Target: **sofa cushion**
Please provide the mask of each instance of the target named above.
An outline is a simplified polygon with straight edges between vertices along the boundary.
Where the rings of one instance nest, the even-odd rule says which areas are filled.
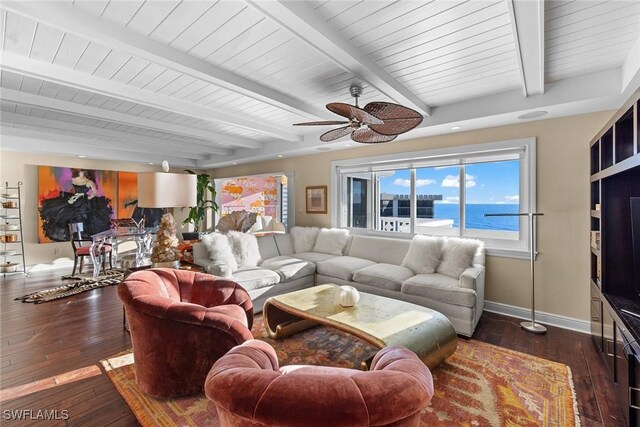
[[[404,281],[401,287],[401,291],[403,294],[419,296],[425,298],[450,304],[468,307],[474,307],[476,302],[476,294],[473,290],[459,287],[457,280],[443,274],[435,273],[433,274],[418,274]]]
[[[290,234],[274,234],[273,237],[276,243],[279,255],[292,255],[294,252],[292,239]]]
[[[410,269],[416,273],[430,274],[435,272],[441,260],[444,240],[439,237],[420,235],[415,235],[401,265]]]
[[[369,266],[375,265],[374,261],[348,256],[341,256],[317,263],[317,272],[327,276],[340,278],[346,281],[351,281],[355,273],[359,270]]]
[[[262,260],[272,258],[280,255],[275,240],[272,235],[261,236],[257,237],[257,241],[259,249],[260,256]]]
[[[241,267],[245,267],[247,266],[252,267],[257,266],[261,259],[260,252],[256,236],[251,234],[234,231],[229,231],[227,234],[233,253],[237,263]]]
[[[266,260],[261,263],[259,267],[271,270],[279,274],[281,278],[281,281],[293,280],[302,277],[315,274],[316,267],[314,263],[297,258],[286,256],[278,256]]]
[[[353,281],[389,290],[400,291],[403,282],[414,275],[413,271],[407,268],[397,265],[381,263],[369,266],[359,270],[353,275]]]
[[[209,259],[216,262],[216,264],[229,266],[228,267],[231,271],[235,271],[239,267],[233,253],[228,237],[224,234],[215,232],[202,235],[201,238],[202,243],[204,244],[208,251]]]
[[[318,234],[313,248],[313,252],[317,252],[336,255],[343,255],[343,250],[347,242],[349,234],[348,230],[333,228],[332,229],[322,228]]]
[[[319,227],[293,227],[290,232],[293,241],[293,245],[295,253],[308,252],[312,251],[314,245],[319,231]]]
[[[268,269],[257,267],[242,267],[233,273],[232,279],[243,287],[247,291],[274,285],[280,282],[280,275],[274,271]]]
[[[345,254],[354,257],[366,259],[380,263],[386,263],[400,265],[411,244],[410,240],[394,238],[354,235],[348,250]]]
[[[458,280],[464,271],[468,268],[472,267],[472,263],[477,253],[482,250],[484,243],[478,240],[473,239],[449,238],[444,241],[442,258],[436,270],[437,273],[443,274]]]
[[[301,253],[296,253],[294,257],[301,259],[317,264],[324,261],[338,257],[335,255],[312,252],[303,252]]]

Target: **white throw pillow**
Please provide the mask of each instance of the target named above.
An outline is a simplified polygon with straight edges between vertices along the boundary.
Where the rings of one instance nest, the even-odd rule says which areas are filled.
[[[481,241],[473,239],[449,238],[444,241],[442,259],[436,270],[437,272],[453,278],[458,279],[466,269],[472,267],[473,260],[476,254],[485,244]]]
[[[415,235],[407,252],[402,262],[401,266],[408,268],[417,274],[431,274],[435,272],[441,260],[443,251],[444,239],[439,237],[420,235]]]
[[[238,265],[233,253],[230,243],[226,235],[219,233],[209,233],[201,236],[201,240],[209,252],[209,259],[216,262],[218,264],[228,265],[232,272],[238,269]]]
[[[321,253],[337,255],[342,255],[342,252],[347,243],[349,234],[348,230],[333,228],[332,229],[322,228],[319,232],[312,251]]]
[[[237,264],[241,267],[253,267],[258,265],[261,260],[257,239],[255,235],[236,231],[228,231],[227,236]]]
[[[291,230],[291,234],[293,242],[294,249],[294,253],[310,252],[313,248],[316,240],[316,238],[319,232],[319,228],[315,227],[293,227]]]

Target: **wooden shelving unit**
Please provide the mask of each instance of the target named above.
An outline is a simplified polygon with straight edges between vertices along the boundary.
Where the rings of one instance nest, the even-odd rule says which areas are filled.
[[[9,186],[8,181],[4,187],[0,187],[0,200],[2,203],[0,213],[0,251],[1,264],[5,266],[14,264],[21,260],[17,266],[15,272],[2,272],[3,276],[17,273],[26,274],[25,254],[24,245],[22,219],[22,207],[21,190],[22,182],[18,182],[17,186]]]
[[[639,136],[640,88],[596,136],[590,144],[591,172],[590,184],[591,200],[590,210],[592,241],[590,249],[591,265],[590,291],[591,317],[591,332],[594,343],[602,355],[618,391],[618,397],[627,409],[626,413],[628,425],[640,426],[640,364],[640,319],[628,314],[630,312],[640,314],[640,296],[635,286],[630,197],[640,197],[640,141]],[[599,233],[599,248],[593,246],[593,233]]]

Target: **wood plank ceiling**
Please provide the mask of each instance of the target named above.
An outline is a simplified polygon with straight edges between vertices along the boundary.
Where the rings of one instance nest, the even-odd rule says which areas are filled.
[[[404,139],[452,131],[451,126],[462,126],[464,130],[516,122],[519,114],[537,109],[558,116],[615,107],[629,91],[638,86],[640,62],[640,1],[447,0],[417,1],[226,1],[115,1],[76,0],[36,2],[5,1],[0,6],[0,114],[3,150],[22,150],[149,162],[166,158],[177,165],[205,168],[310,152],[325,145],[332,149],[344,148],[346,139],[328,145],[317,140],[325,128],[292,128],[292,122],[336,118],[323,108],[327,102],[353,102],[347,90],[352,81],[363,82],[363,103],[373,100],[401,103],[427,116],[421,127],[405,135]]]

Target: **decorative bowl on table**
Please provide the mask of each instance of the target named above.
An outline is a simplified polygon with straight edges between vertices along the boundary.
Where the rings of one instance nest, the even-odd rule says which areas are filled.
[[[344,285],[345,286],[340,286],[337,290],[336,294],[339,304],[344,307],[351,307],[355,305],[359,301],[360,295],[357,289],[352,286]]]

